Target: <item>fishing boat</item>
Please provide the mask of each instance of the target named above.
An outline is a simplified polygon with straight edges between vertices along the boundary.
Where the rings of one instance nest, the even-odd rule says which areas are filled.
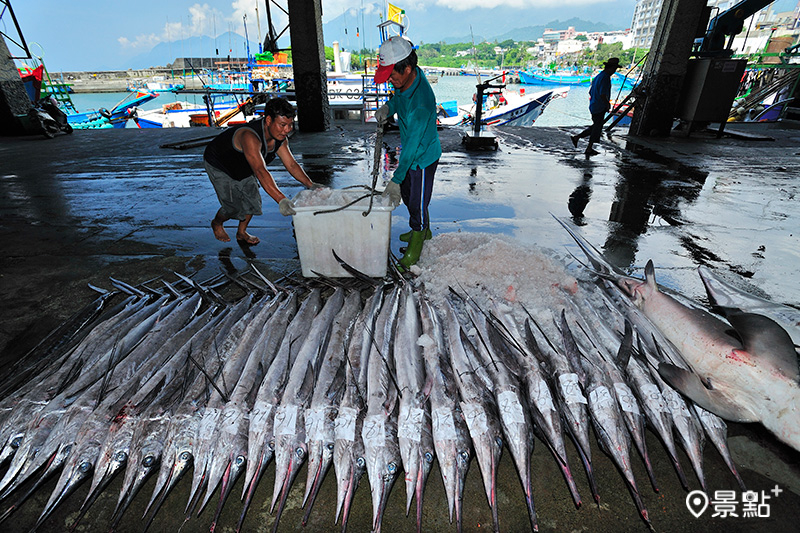
[[[150,101],[157,97],[158,93],[152,92],[145,90],[141,90],[130,94],[109,110],[105,107],[98,110],[82,113],[68,113],[68,121],[73,128],[78,129],[92,129],[113,127],[114,128],[124,128],[127,122],[133,115],[138,106]]]
[[[182,127],[210,126],[209,109],[204,105],[181,101],[164,104],[160,109],[146,110],[136,109],[131,118],[139,129]],[[241,104],[229,104],[217,105],[210,111],[214,118],[214,126],[226,126],[239,124],[256,117],[257,106],[251,114],[244,109],[249,99]]]
[[[40,98],[54,98],[58,103],[62,111],[66,114],[69,125],[74,129],[91,129],[124,128],[128,119],[132,117],[133,109],[157,97],[158,93],[146,90],[138,90],[134,93],[129,94],[111,109],[103,108],[86,112],[79,112],[72,101],[71,96],[71,84],[51,78],[42,62],[36,68],[18,67],[19,72],[28,95],[35,104]]]
[[[543,113],[547,106],[553,99],[565,97],[569,91],[569,87],[560,87],[529,94],[523,87],[519,92],[503,89],[487,93],[481,112],[481,125],[494,126],[506,125],[511,126],[532,126],[537,118]],[[452,102],[445,102],[439,105],[438,124],[447,126],[468,125],[474,124],[475,110],[475,102],[470,106],[454,106]],[[456,107],[456,113],[452,110]]]
[[[592,77],[589,75],[576,74],[571,71],[567,73],[560,72],[549,74],[542,71],[525,71],[521,70],[519,73],[520,83],[534,85],[549,84],[562,85],[587,85],[591,83]]]
[[[574,73],[574,71],[560,72],[549,74],[539,71],[526,71],[520,70],[518,73],[521,84],[536,85],[549,84],[575,86],[583,86],[590,85],[594,75],[578,74]],[[616,73],[611,77],[612,85],[627,88],[633,88],[636,81],[620,73]]]

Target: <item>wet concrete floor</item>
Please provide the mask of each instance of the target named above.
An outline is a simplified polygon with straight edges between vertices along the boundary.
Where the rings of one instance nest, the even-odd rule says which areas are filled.
[[[524,244],[577,251],[550,213],[571,219],[619,267],[640,275],[648,258],[654,261],[659,282],[703,301],[705,296],[695,268],[704,264],[744,289],[789,305],[800,306],[797,272],[800,261],[800,157],[800,131],[753,126],[773,140],[718,139],[699,131],[688,138],[642,139],[620,134],[603,142],[600,155],[587,159],[569,141],[569,128],[512,128],[497,132],[500,150],[473,154],[462,149],[460,130],[442,130],[443,153],[430,210],[434,232],[485,232],[512,235]],[[175,280],[174,272],[208,278],[225,270],[241,270],[251,263],[275,278],[300,269],[290,222],[264,194],[264,215],[255,218],[250,229],[262,242],[248,249],[215,241],[208,223],[219,206],[202,167],[202,147],[180,150],[159,147],[166,143],[189,142],[214,133],[204,129],[82,131],[48,140],[35,137],[0,139],[0,296],[0,351],[5,366],[93,298],[88,282],[109,289],[109,276],[134,284],[160,276]],[[652,492],[640,460],[634,459],[635,474],[655,531],[748,531],[793,530],[800,519],[800,456],[754,425],[729,424],[730,447],[748,489],[770,497],[762,517],[712,517],[713,507],[697,519],[687,510],[683,491],[658,439],[648,431],[648,445],[661,492]],[[646,531],[619,474],[595,445],[594,460],[602,504],[594,505],[573,447],[567,446],[584,504],[576,511],[552,455],[538,442],[533,461],[535,499],[542,531]],[[369,183],[375,136],[374,128],[343,121],[324,134],[296,133],[290,147],[313,180],[336,188]],[[334,531],[335,479],[328,475],[308,526],[300,526],[303,468],[278,530]],[[521,488],[507,450],[500,466],[498,499],[502,531],[523,531],[529,526]],[[473,463],[468,476],[464,504],[464,531],[483,531],[492,524],[477,465]],[[455,530],[449,525],[442,482],[435,467],[427,486],[423,522],[424,531]],[[268,511],[274,470],[270,467],[260,485],[243,530],[266,531],[275,521]],[[75,531],[105,531],[122,482],[118,478],[101,496]],[[190,483],[184,479],[168,500],[152,531],[176,531],[182,523]],[[51,492],[54,480],[40,490],[2,527],[3,531],[30,531]],[[710,497],[722,489],[741,492],[710,442],[705,449],[706,479]],[[414,518],[404,516],[404,486],[395,485],[384,520],[384,531],[414,531]],[[89,487],[84,485],[39,530],[67,531]],[[366,477],[353,503],[350,531],[369,531],[372,510]],[[118,531],[141,531],[140,517],[154,484],[150,479],[130,509]],[[216,530],[232,531],[241,509],[236,487]],[[214,509],[210,504],[200,517],[186,522],[181,531],[207,531]],[[289,197],[300,189],[279,165],[270,168]],[[393,237],[407,229],[402,206],[393,217]],[[699,488],[685,455],[680,455],[692,490]],[[391,153],[400,143],[396,132],[383,138]],[[396,255],[400,244],[395,237],[392,248]]]

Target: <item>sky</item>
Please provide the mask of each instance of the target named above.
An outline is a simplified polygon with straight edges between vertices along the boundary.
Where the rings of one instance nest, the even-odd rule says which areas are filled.
[[[179,0],[11,0],[11,4],[33,56],[42,56],[48,69],[62,71],[103,69],[105,65],[116,65],[148,51],[158,44],[203,35],[213,37],[229,30],[244,35],[244,15],[250,40],[258,42],[266,31],[266,15],[265,0],[209,0],[203,1]],[[602,3],[608,0],[397,0],[394,4],[407,10],[410,14],[432,4],[450,8],[456,12],[495,7],[518,8],[565,5],[574,7]],[[347,10],[370,10],[371,0],[323,0],[323,23],[339,16]],[[278,32],[285,25],[286,15],[272,6],[273,24]],[[9,16],[3,16],[2,24],[4,33],[15,33]],[[20,51],[7,42],[13,56]],[[286,6],[286,0],[277,0],[280,5]]]
[[[116,68],[126,60],[148,52],[156,45],[202,35],[212,37],[231,31],[244,35],[245,21],[250,41],[259,42],[266,31],[266,15],[265,0],[124,0],[10,0],[32,54],[43,57],[48,70],[65,71]],[[610,0],[397,0],[394,4],[406,10],[412,18],[432,5],[452,10],[454,20],[478,10],[496,8],[521,9],[547,9],[549,13],[564,13],[564,19],[597,9]],[[361,9],[370,11],[372,2],[368,0],[322,0],[324,23],[348,11],[354,17]],[[273,5],[271,9],[274,27],[279,31],[285,26],[286,16]],[[1,22],[3,33],[15,33],[10,17],[4,16]],[[19,49],[7,42],[12,55],[19,55]],[[628,0],[631,14],[636,0]],[[277,0],[278,4],[286,7],[286,0]],[[522,21],[519,26],[530,25]]]

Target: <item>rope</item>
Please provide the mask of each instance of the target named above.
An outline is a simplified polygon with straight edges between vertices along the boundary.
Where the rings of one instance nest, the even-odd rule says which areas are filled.
[[[373,193],[361,196],[350,202],[342,206],[335,208],[327,210],[322,210],[313,212],[313,215],[325,214],[330,213],[341,211],[351,206],[368,197],[370,198],[370,203],[372,202],[372,198],[374,194],[374,190]]]

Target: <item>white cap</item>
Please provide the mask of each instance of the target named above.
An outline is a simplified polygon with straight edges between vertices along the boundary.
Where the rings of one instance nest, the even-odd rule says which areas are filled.
[[[401,61],[409,56],[413,49],[412,43],[407,39],[401,36],[393,36],[381,44],[378,54],[378,66],[374,78],[375,83],[383,83],[387,81],[390,76],[395,64]]]

